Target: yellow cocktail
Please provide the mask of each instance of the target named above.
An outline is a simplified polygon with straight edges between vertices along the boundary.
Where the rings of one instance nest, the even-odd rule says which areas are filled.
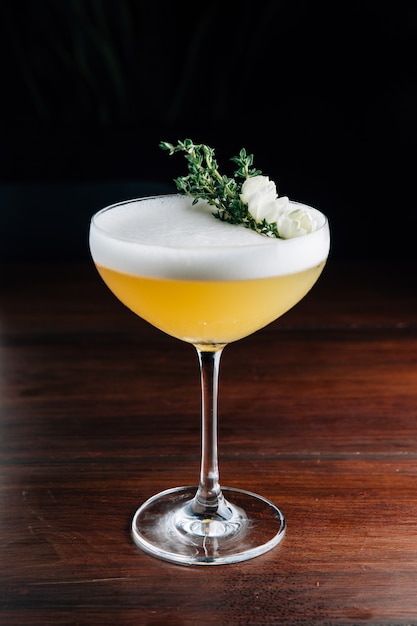
[[[195,344],[226,344],[242,338],[263,327],[283,314],[302,298],[316,281],[324,266],[323,262],[314,267],[288,275],[245,280],[203,281],[169,279],[135,276],[110,269],[101,265],[97,266],[99,272],[105,282],[123,303],[138,315],[166,333],[184,341]]]
[[[123,303],[138,315],[166,333],[194,345],[200,361],[202,400],[202,438],[200,483],[198,487],[180,487],[164,491],[150,498],[137,510],[132,523],[132,535],[136,544],[151,555],[179,564],[210,565],[239,562],[262,554],[278,543],[285,534],[285,520],[278,507],[261,496],[240,489],[220,488],[217,453],[217,385],[220,356],[225,345],[253,333],[279,317],[305,296],[320,275],[328,256],[330,239],[327,219],[318,211],[308,207],[318,228],[308,234],[284,240],[262,235],[252,230],[214,218],[210,206],[200,200],[195,206],[189,196],[169,195],[130,201],[105,208],[93,217],[90,230],[90,250],[98,271],[107,285]],[[294,203],[294,209],[303,207]]]
[[[94,261],[104,281],[120,300],[134,312],[168,334],[194,344],[225,344],[245,337],[276,319],[297,303],[310,289],[322,272],[328,252],[328,227],[324,216],[317,211],[323,226],[309,236],[290,240],[280,240],[264,237],[240,226],[224,223],[213,218],[210,207],[201,201],[194,207],[189,197],[173,195],[123,203],[102,211],[95,217],[91,232],[91,249]]]

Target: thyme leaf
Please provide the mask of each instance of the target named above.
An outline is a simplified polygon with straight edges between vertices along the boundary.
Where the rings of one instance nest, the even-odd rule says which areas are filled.
[[[188,175],[174,179],[178,192],[193,198],[193,204],[197,203],[199,199],[205,200],[210,206],[214,207],[213,216],[221,220],[234,224],[240,224],[261,234],[276,237],[280,237],[276,225],[265,221],[257,222],[250,213],[247,204],[242,201],[240,196],[243,183],[249,177],[263,174],[260,170],[253,167],[253,154],[247,154],[246,149],[241,149],[238,155],[229,159],[237,165],[232,178],[220,173],[216,159],[214,149],[204,144],[196,144],[190,139],[184,139],[175,145],[171,143],[162,141],[159,145],[161,149],[168,151],[171,156],[178,152],[183,152],[188,165]]]

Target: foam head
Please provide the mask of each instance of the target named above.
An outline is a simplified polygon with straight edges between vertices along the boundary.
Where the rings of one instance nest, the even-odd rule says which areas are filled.
[[[181,195],[166,195],[131,200],[106,207],[93,216],[90,229],[90,250],[95,263],[127,274],[189,280],[234,280],[275,276],[293,273],[316,266],[327,258],[330,242],[328,222],[322,213],[310,207],[319,226],[315,232],[297,238],[285,240],[267,237],[239,225],[233,225],[215,218],[212,214],[214,209],[201,200],[194,206],[191,198]],[[292,203],[296,209],[305,206],[298,203]]]

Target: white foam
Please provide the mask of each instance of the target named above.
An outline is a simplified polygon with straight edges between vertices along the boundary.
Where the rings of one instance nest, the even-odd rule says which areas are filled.
[[[203,201],[193,206],[191,198],[181,195],[165,195],[133,200],[106,207],[93,216],[90,229],[90,249],[94,261],[99,264],[128,274],[166,278],[213,280],[226,280],[267,277],[292,273],[316,266],[328,257],[330,239],[328,221],[322,213],[310,207],[319,226],[315,232],[301,237],[285,240],[262,236],[240,225],[229,224],[213,217],[213,208]],[[292,203],[296,209],[305,206],[298,203]]]

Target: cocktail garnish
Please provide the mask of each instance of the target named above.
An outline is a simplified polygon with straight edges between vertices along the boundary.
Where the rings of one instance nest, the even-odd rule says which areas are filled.
[[[316,223],[311,212],[306,208],[294,208],[286,196],[278,197],[275,183],[253,166],[253,154],[247,154],[245,149],[241,149],[238,156],[230,158],[238,167],[231,178],[219,172],[214,149],[204,144],[196,144],[189,138],[174,145],[168,142],[160,142],[160,147],[170,153],[183,152],[188,163],[189,175],[176,178],[174,181],[179,192],[193,198],[193,205],[201,199],[217,209],[212,213],[218,219],[234,224],[240,224],[263,235],[286,239],[306,234],[316,229]]]

